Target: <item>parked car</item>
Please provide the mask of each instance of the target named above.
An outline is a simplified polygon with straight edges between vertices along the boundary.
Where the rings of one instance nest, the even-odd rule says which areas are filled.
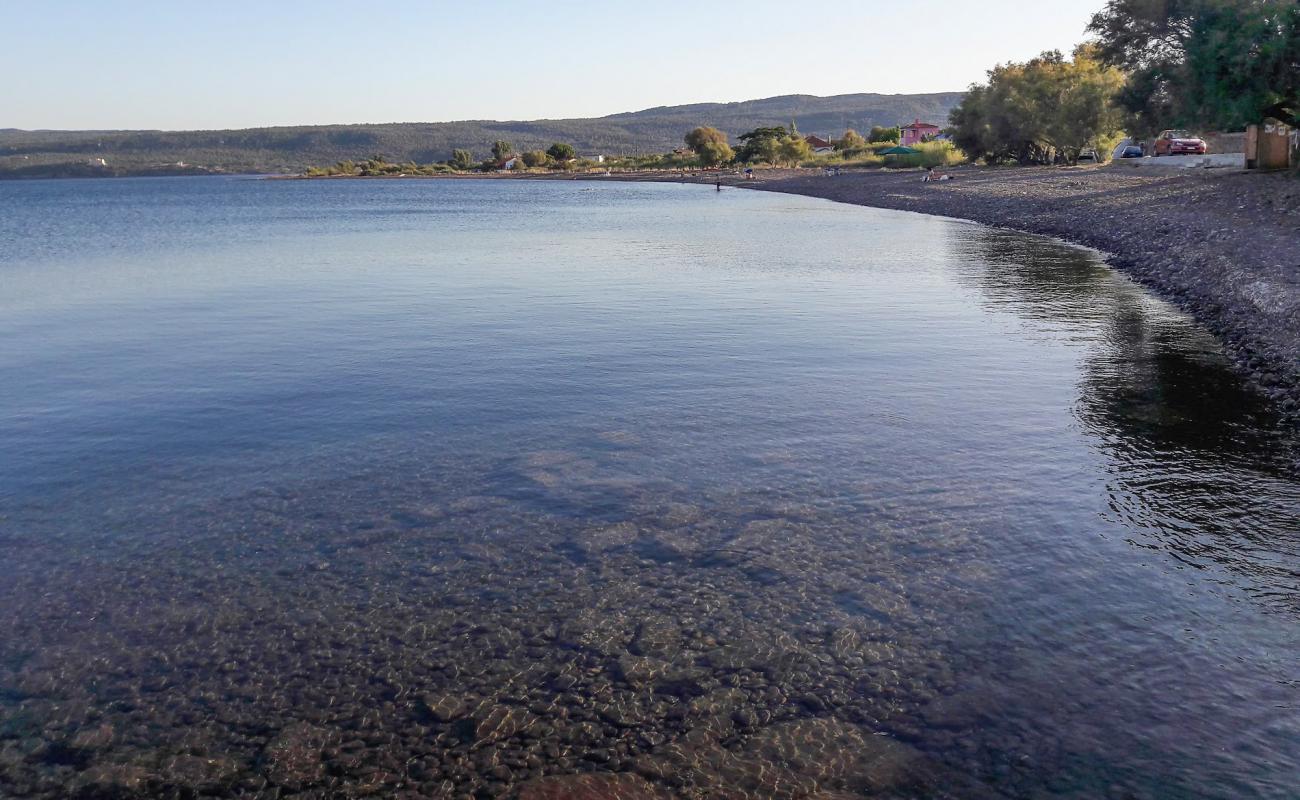
[[[1123,147],[1119,154],[1119,158],[1125,159],[1132,158],[1141,158],[1145,155],[1142,146],[1131,144]]]
[[[1160,133],[1155,142],[1154,155],[1158,157],[1164,155],[1204,155],[1207,151],[1207,145],[1204,140],[1183,130],[1167,130]]]
[[[1085,162],[1100,163],[1100,157],[1097,150],[1092,148],[1086,148],[1081,150],[1077,158],[1077,162]]]

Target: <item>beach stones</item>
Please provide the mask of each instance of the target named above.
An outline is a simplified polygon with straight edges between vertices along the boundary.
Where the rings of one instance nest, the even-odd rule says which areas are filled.
[[[421,709],[434,719],[442,723],[448,723],[460,718],[466,713],[467,707],[463,697],[455,694],[426,694],[421,699]]]
[[[265,775],[270,782],[291,790],[299,790],[320,780],[324,775],[323,750],[332,737],[327,730],[307,723],[294,723],[281,730],[266,746],[263,753]]]
[[[78,775],[75,783],[77,795],[93,797],[108,797],[131,796],[141,791],[146,785],[151,776],[151,772],[142,766],[126,764],[93,764]]]
[[[536,717],[525,708],[515,706],[497,705],[489,708],[477,718],[474,733],[474,746],[482,746],[511,737],[532,727],[537,721]]]
[[[574,775],[547,777],[527,782],[520,786],[514,797],[518,800],[668,800],[673,796],[666,791],[655,787],[643,778],[633,774],[605,774]]]
[[[636,540],[641,535],[636,525],[626,521],[610,525],[604,525],[584,530],[574,536],[573,544],[584,556],[589,557],[602,554],[608,551],[627,546]]]
[[[232,782],[242,769],[242,765],[226,758],[191,755],[177,755],[166,760],[159,771],[160,775],[164,782],[192,791],[218,791]],[[134,773],[128,772],[112,773],[121,779],[132,780]]]
[[[876,795],[919,783],[928,770],[938,770],[914,749],[886,737],[873,735],[858,727],[834,719],[824,718],[777,723],[757,730],[741,747],[724,747],[721,742],[730,733],[715,729],[710,737],[707,724],[679,742],[657,749],[654,756],[637,761],[638,772],[651,778],[675,775],[701,795],[734,798],[795,798]],[[726,706],[727,702],[721,698],[709,708]]]
[[[668,619],[661,617],[647,617],[641,621],[628,650],[637,655],[664,658],[673,656],[680,650],[682,638],[680,628]]]
[[[267,576],[206,570],[212,558],[183,547],[145,579],[130,571],[73,587],[69,601],[49,607],[10,592],[24,640],[54,642],[0,666],[0,681],[32,691],[11,708],[0,705],[0,795],[16,787],[43,800],[67,796],[42,789],[81,769],[78,786],[94,797],[165,791],[184,796],[355,796],[510,797],[812,797],[857,785],[828,749],[782,744],[811,735],[779,727],[815,715],[869,728],[934,688],[911,674],[944,656],[865,623],[856,597],[844,604],[845,591],[897,594],[894,581],[872,585],[878,554],[854,532],[824,526],[814,537],[792,522],[772,519],[771,497],[692,497],[627,485],[624,517],[592,522],[533,512],[492,485],[417,492],[393,500],[387,513],[355,500],[374,490],[364,481],[342,487],[338,506],[318,514],[315,496],[283,501],[278,537],[257,536],[235,524],[212,540],[224,560],[231,541],[270,552]],[[44,619],[80,620],[76,608],[112,606],[115,628],[83,624],[70,640],[36,624]],[[330,570],[302,570],[340,530],[376,541],[331,559]],[[755,580],[754,555],[790,565],[779,583]],[[534,467],[558,475],[571,461],[558,455],[539,458]],[[168,753],[139,746],[161,731],[168,736]],[[738,532],[744,532],[745,558],[724,553]],[[445,514],[416,514],[433,501]],[[108,704],[83,689],[93,682]],[[554,500],[573,487],[544,491]]]
[[[595,609],[585,609],[581,611],[558,632],[559,639],[568,646],[588,649],[603,656],[616,657],[627,651],[629,642],[632,636],[630,621],[620,616]]]
[[[80,750],[98,750],[108,747],[114,740],[114,727],[109,724],[103,724],[96,727],[82,730],[77,733],[71,741],[71,747]]]

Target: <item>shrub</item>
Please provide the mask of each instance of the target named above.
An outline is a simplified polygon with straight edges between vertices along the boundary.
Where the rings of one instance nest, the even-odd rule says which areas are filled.
[[[539,167],[546,166],[549,158],[547,152],[539,150],[524,152],[521,157],[524,164],[529,167]]]

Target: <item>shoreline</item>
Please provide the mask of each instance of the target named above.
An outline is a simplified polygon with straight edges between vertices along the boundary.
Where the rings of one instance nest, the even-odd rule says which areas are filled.
[[[1214,334],[1235,368],[1251,387],[1273,400],[1291,424],[1300,424],[1300,180],[1287,173],[1255,174],[1224,172],[1134,170],[1114,166],[1074,168],[959,168],[949,171],[957,180],[922,184],[918,172],[846,172],[833,178],[788,170],[747,181],[723,183],[745,189],[802,195],[859,205],[955,218],[1026,233],[1049,236],[1103,253],[1106,263],[1189,314]],[[679,178],[677,182],[714,182]]]

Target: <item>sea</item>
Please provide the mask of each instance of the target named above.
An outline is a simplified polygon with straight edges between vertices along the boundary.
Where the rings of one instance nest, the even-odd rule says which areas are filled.
[[[947,219],[740,189],[592,180],[280,180],[207,177],[0,182],[0,797],[930,798],[1297,798],[1300,787],[1300,436],[1234,374],[1217,341],[1193,320],[1108,267],[1102,255],[1052,240]]]

